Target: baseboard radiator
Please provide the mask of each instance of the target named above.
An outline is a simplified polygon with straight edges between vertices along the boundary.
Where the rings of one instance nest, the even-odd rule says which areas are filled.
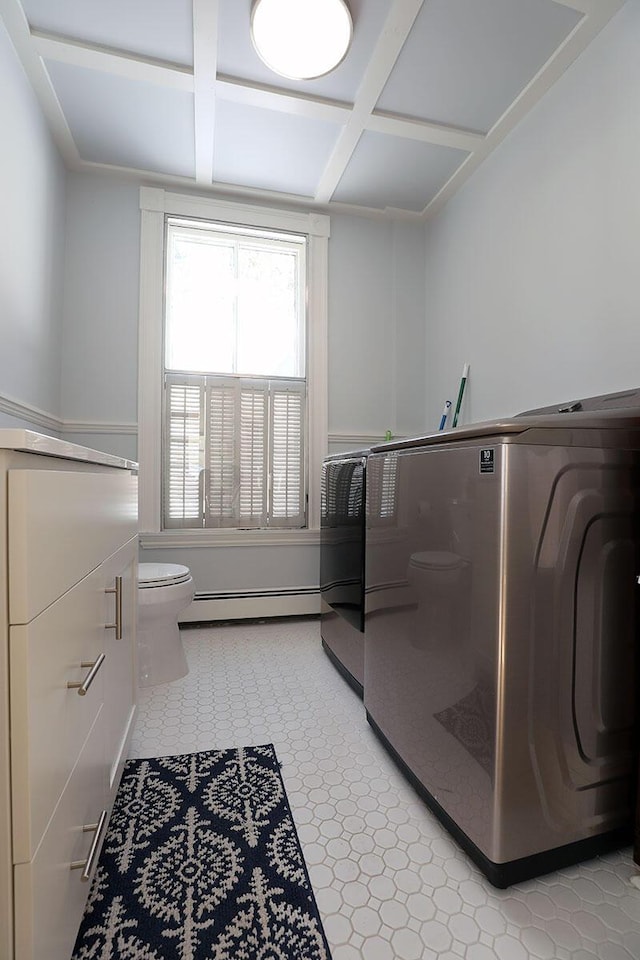
[[[307,615],[316,615],[320,613],[320,594],[318,586],[304,586],[300,587],[236,591],[197,592],[193,601],[180,617],[180,623],[206,622],[220,620],[247,619]]]

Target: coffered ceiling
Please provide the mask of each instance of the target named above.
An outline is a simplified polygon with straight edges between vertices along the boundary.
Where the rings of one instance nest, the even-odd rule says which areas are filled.
[[[249,31],[251,0],[0,0],[0,12],[49,122],[62,155],[70,169],[136,173],[149,182],[166,182],[231,194],[423,220],[441,206],[549,88],[622,5],[623,0],[348,0],[354,23],[353,45],[337,70],[315,81],[288,81],[271,72],[254,53]]]

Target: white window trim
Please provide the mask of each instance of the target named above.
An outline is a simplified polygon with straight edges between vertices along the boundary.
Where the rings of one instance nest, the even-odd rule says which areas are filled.
[[[164,223],[166,214],[305,234],[309,237],[308,256],[308,431],[309,479],[308,528],[300,531],[279,531],[275,538],[271,531],[254,531],[245,539],[238,530],[234,543],[261,544],[305,541],[320,527],[320,479],[322,458],[327,454],[328,418],[327,381],[328,246],[330,221],[328,216],[315,213],[305,213],[172,193],[160,188],[140,187],[141,226],[140,259],[138,422],[139,498],[140,528],[142,535],[153,535],[154,542],[164,537],[186,542],[193,539],[193,530],[161,530],[163,317],[164,261]],[[222,544],[226,531],[208,530],[198,543]]]

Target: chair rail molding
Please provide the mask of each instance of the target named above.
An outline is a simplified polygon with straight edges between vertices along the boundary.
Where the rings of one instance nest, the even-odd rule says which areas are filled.
[[[63,420],[62,432],[69,433],[110,434],[127,435],[137,435],[138,431],[138,425],[134,422],[111,423],[102,421],[93,421]]]
[[[7,415],[27,422],[35,427],[58,433],[137,435],[138,429],[137,422],[115,422],[67,419],[60,417],[24,401],[0,394],[0,412]]]
[[[35,406],[8,396],[0,394],[0,412],[17,419],[24,420],[36,426],[52,431],[59,432],[64,429],[62,419]]]

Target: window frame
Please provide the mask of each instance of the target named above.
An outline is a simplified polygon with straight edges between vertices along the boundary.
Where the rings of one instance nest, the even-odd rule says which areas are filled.
[[[320,526],[320,476],[322,459],[327,454],[327,342],[329,217],[322,214],[283,210],[170,192],[160,188],[140,187],[141,226],[140,259],[138,434],[140,530],[146,546],[161,545],[169,539],[187,546],[293,543],[316,539]],[[165,276],[165,219],[174,216],[239,226],[304,234],[308,237],[307,268],[307,390],[308,498],[307,527],[299,530],[257,529],[249,531],[236,529],[194,528],[162,530],[162,442],[164,358],[163,343]]]

